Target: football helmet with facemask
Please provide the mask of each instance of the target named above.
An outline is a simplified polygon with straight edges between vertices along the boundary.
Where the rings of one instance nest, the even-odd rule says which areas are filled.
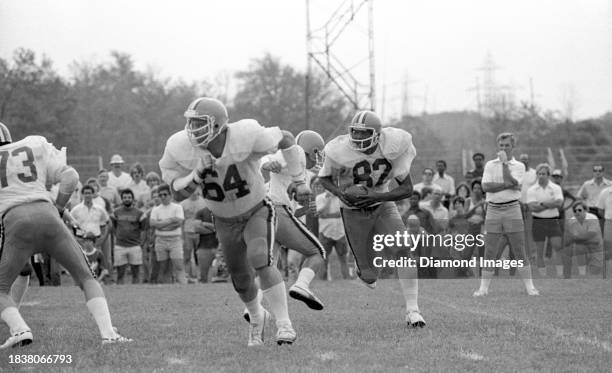
[[[190,141],[194,147],[205,147],[217,136],[218,136],[227,125],[228,121],[228,114],[225,105],[218,100],[213,98],[204,97],[200,97],[191,102],[184,114],[187,121],[185,129],[188,135]]]
[[[0,145],[2,145],[7,144],[12,142],[12,138],[9,130],[7,126],[0,122]]]
[[[379,116],[371,111],[363,110],[356,113],[354,117],[353,117],[349,126],[349,136],[351,145],[356,149],[360,151],[364,151],[376,146],[378,144],[379,138],[382,128],[382,122]]]
[[[297,135],[295,139],[297,145],[301,147],[304,151],[307,159],[311,159],[309,163],[314,165],[318,170],[323,166],[324,158],[324,154],[323,150],[325,146],[325,143],[321,135],[314,131],[308,130],[304,130]]]

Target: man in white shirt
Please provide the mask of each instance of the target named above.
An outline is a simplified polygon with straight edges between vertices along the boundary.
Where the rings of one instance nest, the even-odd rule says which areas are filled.
[[[152,208],[150,219],[150,225],[155,228],[155,250],[157,261],[160,265],[160,272],[165,276],[169,269],[171,260],[173,269],[173,274],[179,283],[183,284],[187,283],[183,262],[183,252],[182,231],[181,227],[184,220],[184,215],[183,208],[179,204],[172,202],[172,196],[168,184],[163,184],[158,187],[158,194],[161,200],[161,204]]]
[[[122,171],[122,166],[124,162],[122,158],[118,153],[112,156],[110,161],[111,171],[109,174],[108,186],[116,188],[118,191],[121,189],[127,188],[130,183],[132,179],[128,173]]]
[[[412,189],[422,194],[422,192],[423,188],[427,187],[432,188],[434,184],[433,183],[434,170],[430,168],[425,168],[423,171],[422,179],[423,181],[414,185]]]
[[[500,242],[505,236],[516,259],[523,261],[524,265],[516,270],[522,278],[528,294],[533,295],[539,295],[538,290],[534,287],[531,275],[531,270],[525,254],[525,244],[524,227],[519,200],[521,196],[521,183],[525,173],[525,165],[514,158],[512,154],[515,146],[515,139],[513,133],[502,133],[497,136],[498,155],[496,159],[488,161],[485,166],[482,182],[483,189],[486,193],[486,200],[488,204],[487,214],[485,220],[485,260],[497,260],[503,247]],[[494,267],[485,267],[482,271],[480,288],[472,294],[476,297],[486,296],[493,275]]]
[[[612,186],[603,190],[599,195],[596,206],[600,217],[603,216],[605,220],[603,232],[604,250],[604,279],[607,275],[607,269],[612,268]]]
[[[604,177],[604,167],[600,164],[595,164],[593,167],[593,179],[585,181],[579,190],[577,194],[578,197],[586,201],[587,207],[589,212],[597,216],[600,220],[600,225],[603,232],[604,229],[604,216],[600,214],[601,212],[598,208],[598,204],[600,193],[605,189],[612,186],[612,181]]]
[[[93,203],[93,199],[95,192],[94,188],[91,185],[87,184],[82,187],[81,193],[83,197],[83,202],[79,203],[71,210],[71,214],[79,224],[79,228],[77,231],[77,236],[79,241],[90,240],[94,242],[95,247],[101,250],[102,242],[104,238],[109,220],[109,216],[105,210],[99,206]],[[107,262],[111,258],[106,258]]]
[[[455,195],[455,183],[454,178],[449,175],[445,173],[447,166],[446,161],[442,160],[438,160],[436,163],[436,167],[438,172],[434,175],[433,179],[433,183],[439,185],[441,188],[444,196],[443,203],[448,209],[451,197]]]
[[[555,254],[555,260],[557,276],[562,278],[563,274],[563,263],[561,255],[562,241],[562,235],[559,218],[559,209],[563,203],[563,193],[561,187],[549,180],[551,170],[548,164],[544,163],[536,166],[537,183],[528,188],[526,198],[526,202],[533,218],[532,234],[536,246],[537,254],[537,263],[539,275],[544,278],[546,274],[546,267],[544,260],[545,240],[548,239]]]

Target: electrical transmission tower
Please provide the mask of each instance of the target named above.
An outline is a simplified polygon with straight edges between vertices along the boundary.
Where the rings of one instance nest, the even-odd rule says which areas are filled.
[[[344,0],[329,16],[325,16],[323,21],[311,19],[311,0],[306,0],[306,23],[307,31],[306,36],[307,58],[306,96],[306,128],[309,128],[309,110],[310,82],[313,62],[320,67],[331,81],[342,93],[355,109],[366,109],[374,110],[376,105],[375,86],[375,69],[373,31],[373,0]],[[356,19],[360,19],[367,11],[367,55],[365,45],[363,49],[365,57],[360,56],[356,62],[352,53],[344,53],[342,42],[348,38],[341,38],[346,35],[355,37],[360,35],[348,27],[352,26],[358,27]],[[367,75],[357,70],[365,61],[369,62]],[[354,39],[349,40],[352,52],[359,51],[360,44],[356,44]],[[330,4],[326,0],[325,5]],[[313,27],[310,22],[315,23]]]

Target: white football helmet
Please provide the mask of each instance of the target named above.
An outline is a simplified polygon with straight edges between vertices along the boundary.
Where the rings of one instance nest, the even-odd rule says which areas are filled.
[[[323,150],[325,146],[325,143],[321,135],[314,131],[308,130],[304,130],[297,135],[295,139],[297,145],[301,147],[304,151],[307,158],[311,160],[317,169],[323,167],[324,158],[324,154]]]
[[[0,122],[0,145],[2,145],[7,144],[12,142],[12,138],[9,130],[7,126]]]
[[[227,125],[229,119],[226,107],[218,99],[201,97],[191,102],[184,114],[187,121],[185,129],[191,142],[194,147],[206,147]]]
[[[378,115],[371,111],[364,110],[356,113],[354,117],[353,117],[349,126],[349,136],[351,145],[357,150],[364,151],[376,146],[378,144],[379,138],[382,128],[382,121]]]

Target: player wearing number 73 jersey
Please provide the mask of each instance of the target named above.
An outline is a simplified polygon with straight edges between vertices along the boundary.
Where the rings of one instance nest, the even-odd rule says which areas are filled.
[[[32,255],[41,252],[47,253],[67,269],[84,292],[87,300],[87,306],[96,321],[104,343],[127,342],[132,340],[120,336],[112,326],[107,302],[100,284],[96,281],[87,261],[77,242],[60,217],[78,181],[78,173],[71,167],[66,165],[65,151],[58,150],[42,136],[31,136],[13,143],[7,127],[0,122],[0,317],[9,327],[11,335],[0,349],[26,345],[33,341],[32,332],[21,316],[14,301],[9,294],[12,284]],[[59,183],[59,192],[55,204],[45,187],[47,183],[52,184]]]
[[[253,269],[259,277],[263,294],[268,300],[278,328],[276,337],[277,343],[292,343],[297,338],[288,315],[285,285],[279,272],[272,264],[272,246],[274,242],[275,218],[273,205],[266,197],[266,190],[260,168],[260,158],[280,149],[296,184],[297,194],[303,197],[310,194],[310,190],[304,181],[303,165],[299,162],[299,151],[291,134],[276,127],[262,127],[256,120],[248,119],[229,124],[226,107],[218,100],[202,97],[192,102],[185,113],[187,120],[185,129],[176,133],[169,138],[162,158],[159,163],[164,181],[171,185],[175,197],[179,200],[186,198],[201,184],[206,202],[214,217],[217,235],[222,246],[234,288],[250,313],[249,346],[262,346],[264,325],[271,316],[261,306]]]
[[[319,172],[319,179],[322,186],[341,199],[344,205],[341,209],[341,214],[348,244],[355,256],[359,278],[370,288],[375,288],[379,270],[374,264],[375,257],[383,253],[374,251],[373,239],[374,235],[393,235],[406,230],[394,201],[407,198],[413,190],[409,172],[411,164],[416,154],[411,135],[407,132],[396,128],[383,128],[380,118],[372,111],[360,111],[352,119],[347,135],[342,135],[329,142],[324,149],[325,157],[324,165]],[[418,307],[418,284],[416,268],[398,268],[398,278],[402,288],[406,306],[406,320],[409,326],[424,326],[425,322],[420,314]],[[395,244],[387,249],[397,258],[411,256],[410,248]],[[349,187],[359,185],[364,187],[364,194],[345,190]],[[389,191],[389,183],[394,177],[399,187]]]

